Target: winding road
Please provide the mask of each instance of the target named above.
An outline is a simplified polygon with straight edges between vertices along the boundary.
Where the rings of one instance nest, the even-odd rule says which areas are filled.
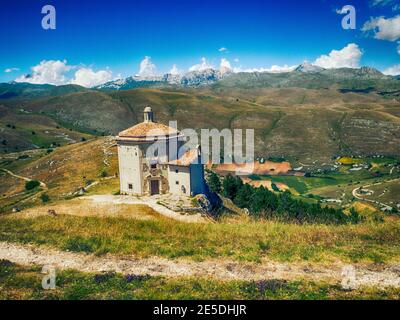
[[[360,187],[356,187],[356,188],[352,190],[352,194],[356,199],[372,203],[379,205],[383,207],[392,207],[392,206],[376,200],[368,199],[364,198],[359,195],[357,191],[361,188],[367,188],[373,186],[382,184],[382,181],[371,184],[367,185],[365,185]],[[400,180],[400,178],[389,180],[383,182],[391,182]]]

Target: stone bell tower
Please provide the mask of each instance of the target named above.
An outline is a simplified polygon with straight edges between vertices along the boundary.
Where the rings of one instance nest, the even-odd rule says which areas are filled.
[[[144,122],[154,122],[154,115],[151,107],[147,106],[146,108],[145,106],[144,113]]]

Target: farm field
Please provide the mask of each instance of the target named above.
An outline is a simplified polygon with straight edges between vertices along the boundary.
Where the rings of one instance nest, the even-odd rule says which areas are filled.
[[[248,177],[255,183],[266,180],[276,184],[282,184],[288,187],[293,194],[304,198],[321,200],[326,199],[334,199],[339,200],[344,205],[349,205],[354,201],[359,200],[354,197],[353,190],[366,185],[372,185],[370,189],[377,189],[373,196],[364,197],[378,201],[377,197],[392,205],[400,204],[400,197],[398,192],[396,192],[400,183],[398,179],[400,175],[399,159],[395,158],[367,158],[358,158],[352,164],[338,165],[331,164],[331,169],[324,173],[320,170],[317,170],[308,175],[303,176],[289,175],[252,175]],[[336,166],[332,172],[333,166]]]

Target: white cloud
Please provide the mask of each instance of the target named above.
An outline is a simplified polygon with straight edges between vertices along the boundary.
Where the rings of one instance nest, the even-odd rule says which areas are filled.
[[[238,63],[240,61],[239,58],[236,58],[235,57],[234,62]]]
[[[72,79],[70,83],[80,85],[86,87],[93,87],[102,84],[111,80],[112,78],[112,72],[109,70],[100,70],[96,72],[94,71],[90,68],[83,67],[76,71],[74,79]]]
[[[213,65],[209,64],[206,59],[207,58],[203,57],[201,59],[201,63],[199,64],[194,65],[188,69],[190,70],[188,71],[203,71],[207,69],[213,69]]]
[[[221,47],[221,48],[217,50],[222,53],[224,52],[227,52],[229,50],[225,47]]]
[[[372,18],[364,24],[361,30],[365,32],[371,31],[374,32],[374,38],[382,40],[395,41],[400,38],[400,15],[394,16],[396,17],[386,19],[385,17],[380,17]]]
[[[37,65],[31,68],[31,74],[18,77],[15,81],[18,82],[26,82],[36,84],[49,84],[56,85],[75,84],[87,87],[92,87],[106,82],[112,80],[112,73],[109,69],[96,71],[88,67],[80,67],[68,65],[66,60],[43,60]],[[72,74],[69,72],[73,70],[76,70],[73,78],[71,79]]]
[[[374,7],[380,7],[390,5],[395,1],[393,0],[371,0],[370,3],[371,6]]]
[[[400,75],[400,64],[399,64],[388,68],[382,72],[386,75],[392,75],[392,76],[396,75]]]
[[[260,72],[279,73],[290,72],[294,70],[297,66],[297,65],[292,66],[286,65],[281,66],[277,65],[273,65],[269,68],[263,68],[265,67],[257,68],[250,68],[246,69],[238,68],[234,68],[234,72]]]
[[[284,66],[274,65],[272,65],[268,72],[275,73],[289,72],[294,70],[297,66],[289,66],[285,64]]]
[[[169,73],[173,75],[177,75],[181,73],[181,71],[177,68],[176,64],[175,63],[169,72]]]
[[[69,71],[74,67],[68,66],[66,60],[61,61],[59,60],[50,60],[48,61],[44,60],[39,63],[41,64],[35,66],[31,68],[33,74],[29,75],[25,75],[20,77],[15,80],[17,82],[27,82],[37,84],[46,84],[61,85],[67,83],[67,78],[64,74]]]
[[[232,70],[231,64],[230,63],[227,59],[223,58],[222,57],[220,64],[220,72],[223,74],[229,72],[233,71]]]
[[[145,57],[140,63],[140,67],[138,75],[142,77],[151,77],[156,75],[156,66],[151,61],[151,57],[147,56],[145,56]]]
[[[232,69],[230,62],[227,59],[223,58],[222,57],[220,64],[220,69],[224,68],[228,69]]]
[[[347,46],[340,50],[333,50],[327,55],[322,55],[318,58],[317,58],[313,64],[320,67],[327,68],[339,68],[343,67],[354,68],[359,68],[359,62],[363,53],[362,52],[357,44],[353,43],[347,44]]]
[[[17,68],[13,68],[15,67],[11,68],[8,68],[3,71],[6,73],[10,73],[15,71],[19,71],[21,69]]]

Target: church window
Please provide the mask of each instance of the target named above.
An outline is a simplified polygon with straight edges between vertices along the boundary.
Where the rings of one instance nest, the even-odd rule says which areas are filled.
[[[130,190],[133,189],[133,185],[132,184],[128,184],[128,187]]]

